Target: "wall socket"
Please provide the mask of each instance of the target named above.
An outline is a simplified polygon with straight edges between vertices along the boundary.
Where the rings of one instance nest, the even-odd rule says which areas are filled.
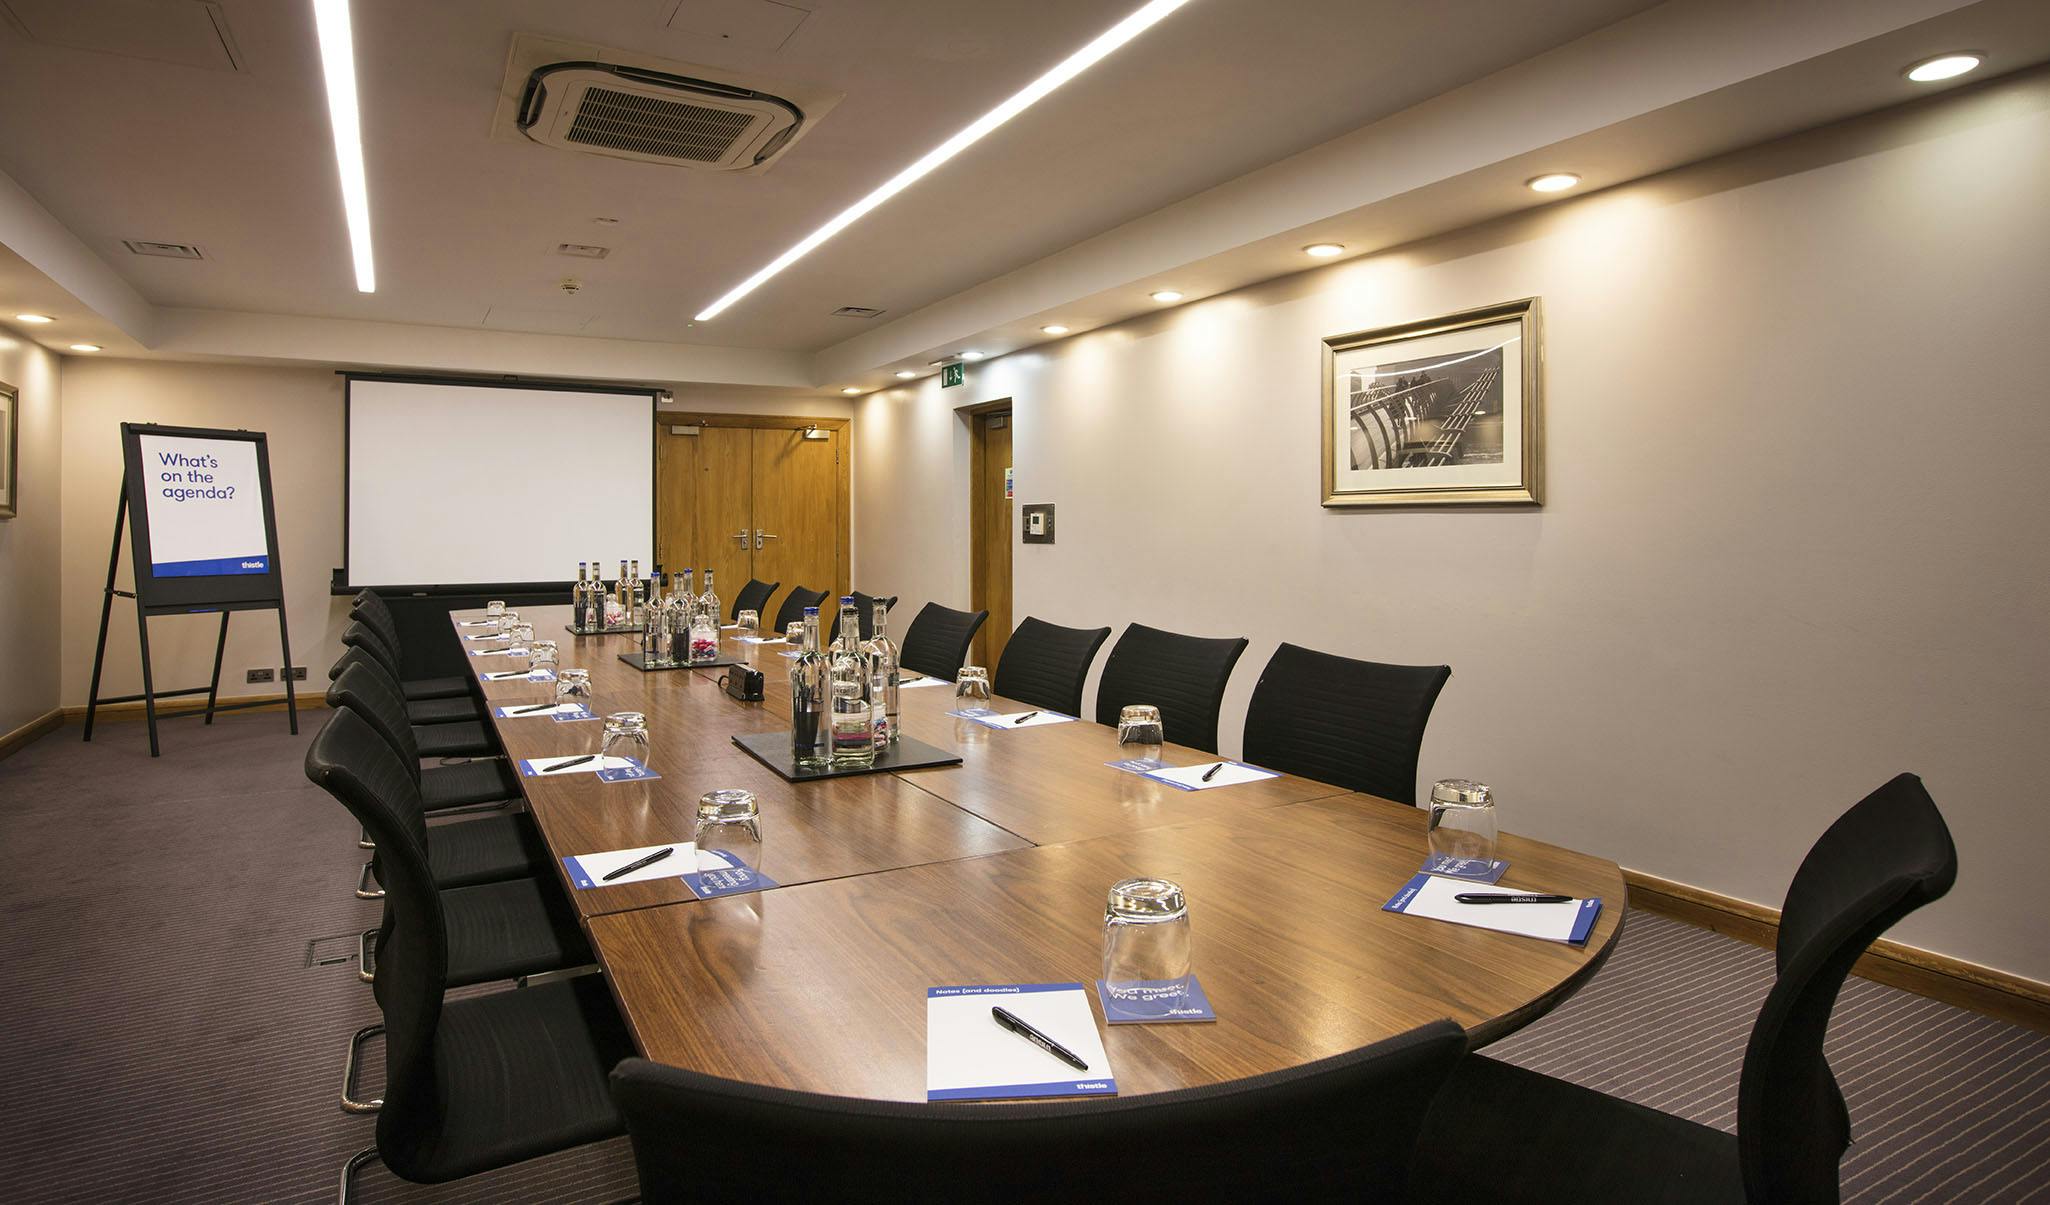
[[[305,681],[307,678],[307,668],[303,666],[295,666],[289,668],[289,676],[292,681]]]
[[[275,671],[269,668],[257,668],[246,670],[246,682],[250,684],[269,683],[275,681]]]

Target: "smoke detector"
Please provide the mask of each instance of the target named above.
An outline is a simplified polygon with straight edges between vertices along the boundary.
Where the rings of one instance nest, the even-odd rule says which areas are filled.
[[[581,291],[583,285],[579,279],[572,277],[566,277],[560,281],[558,288],[564,293],[573,296]]]
[[[516,137],[567,151],[703,170],[755,173],[766,169],[840,99],[837,94],[644,55],[520,34],[514,36],[494,136]]]

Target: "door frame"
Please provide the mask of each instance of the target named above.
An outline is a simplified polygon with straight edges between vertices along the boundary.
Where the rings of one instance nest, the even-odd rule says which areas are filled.
[[[813,427],[838,433],[836,444],[838,454],[836,490],[837,530],[835,565],[838,586],[835,597],[851,593],[851,465],[853,457],[853,425],[851,419],[841,417],[666,411],[657,411],[656,420],[657,427],[674,426],[726,427],[786,430]]]
[[[970,451],[970,574],[971,584],[970,607],[987,609],[988,578],[986,553],[990,535],[986,528],[982,493],[986,464],[985,437],[981,420],[996,413],[1006,415],[1015,440],[1017,413],[1011,396],[960,408],[955,411],[968,426]],[[988,646],[979,630],[972,645],[978,656]],[[1014,567],[1012,601],[1015,601],[1015,571]]]

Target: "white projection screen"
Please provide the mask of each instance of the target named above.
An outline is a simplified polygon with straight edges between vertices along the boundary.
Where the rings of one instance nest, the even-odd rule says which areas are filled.
[[[554,583],[574,579],[577,562],[596,556],[615,568],[621,558],[639,559],[644,573],[652,570],[654,538],[654,393],[635,393],[350,377],[348,381],[345,576],[348,587],[446,587]]]

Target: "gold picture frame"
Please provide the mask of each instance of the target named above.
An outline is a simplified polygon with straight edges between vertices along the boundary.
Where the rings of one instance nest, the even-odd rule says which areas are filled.
[[[1322,341],[1323,391],[1321,448],[1323,505],[1328,508],[1472,504],[1533,506],[1542,504],[1542,357],[1539,298],[1531,297],[1409,323],[1328,337]]]
[[[18,513],[19,491],[18,473],[19,467],[19,394],[13,386],[0,381],[0,520],[13,519]]]

